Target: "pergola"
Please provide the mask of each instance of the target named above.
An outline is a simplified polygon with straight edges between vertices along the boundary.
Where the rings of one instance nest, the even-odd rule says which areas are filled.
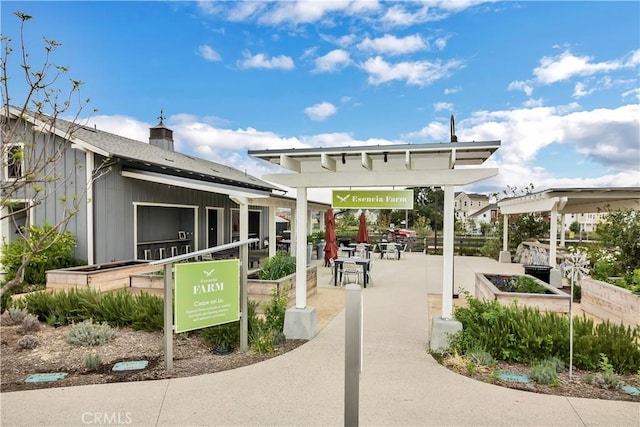
[[[555,282],[559,277],[559,272],[556,268],[556,261],[558,242],[558,215],[560,215],[560,229],[564,230],[566,214],[589,213],[594,213],[607,210],[628,209],[640,210],[640,187],[604,187],[602,188],[553,188],[523,196],[505,199],[497,203],[501,213],[504,215],[503,232],[503,250],[500,257],[500,262],[510,262],[510,255],[508,251],[508,215],[537,212],[550,212],[550,230],[549,261],[552,268],[552,276],[555,272]],[[565,242],[564,232],[560,232],[560,246],[564,246]]]
[[[318,333],[315,324],[315,309],[307,306],[305,237],[308,188],[419,187],[441,186],[444,191],[443,292],[442,319],[451,320],[453,305],[454,187],[466,185],[494,176],[499,172],[497,168],[475,168],[483,163],[500,147],[500,141],[468,142],[336,147],[321,148],[249,150],[248,155],[282,166],[290,172],[267,175],[262,179],[297,189],[295,235],[291,238],[297,240],[295,255],[297,259],[296,286],[296,306],[287,311],[287,315],[297,318],[295,322],[285,321],[285,327],[294,322],[302,325],[297,331],[284,331],[288,337],[310,339]]]

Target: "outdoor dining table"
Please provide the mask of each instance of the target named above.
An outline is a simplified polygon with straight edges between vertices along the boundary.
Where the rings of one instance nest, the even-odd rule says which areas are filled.
[[[355,247],[340,246],[338,249],[339,252],[347,253],[348,257],[352,257],[355,251]]]
[[[369,259],[357,257],[344,258],[340,258],[340,257],[334,260],[334,286],[337,286],[338,282],[338,278],[342,278],[343,263],[346,261],[352,261],[359,265],[363,266],[363,284],[366,289],[368,282],[368,274],[371,261]],[[337,274],[340,273],[340,276]]]

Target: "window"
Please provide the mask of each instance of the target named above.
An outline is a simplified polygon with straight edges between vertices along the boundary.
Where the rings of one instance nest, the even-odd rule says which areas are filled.
[[[6,155],[5,162],[5,175],[6,179],[12,179],[14,180],[19,179],[23,176],[24,164],[23,153],[24,149],[21,144],[17,144],[8,147],[5,154]]]

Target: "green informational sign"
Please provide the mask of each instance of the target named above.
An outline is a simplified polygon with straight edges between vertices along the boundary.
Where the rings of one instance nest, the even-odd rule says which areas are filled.
[[[332,208],[359,209],[413,209],[413,190],[333,190],[332,199]]]
[[[239,259],[175,264],[175,332],[178,333],[231,322],[239,320],[239,294]]]

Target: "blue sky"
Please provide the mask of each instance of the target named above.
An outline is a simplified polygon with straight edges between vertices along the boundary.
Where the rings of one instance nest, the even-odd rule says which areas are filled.
[[[458,141],[501,140],[501,148],[484,165],[501,169],[497,177],[458,189],[470,192],[500,192],[508,185],[523,188],[532,182],[537,190],[555,187],[640,186],[640,2],[636,1],[536,1],[481,2],[477,1],[363,1],[183,2],[4,1],[0,3],[2,35],[12,38],[16,51],[19,46],[19,21],[13,14],[17,9],[34,17],[26,25],[26,44],[34,64],[42,62],[42,37],[62,43],[52,56],[54,64],[69,66],[68,77],[83,81],[82,94],[98,112],[82,116],[103,130],[145,141],[163,108],[166,125],[173,129],[177,150],[245,170],[258,177],[274,171],[273,166],[247,157],[247,149],[318,147],[375,144],[449,142],[449,117],[454,114]],[[24,87],[16,77],[9,90],[14,104],[24,98]],[[327,192],[310,192],[310,199],[325,200]],[[17,77],[16,56],[10,65]]]

